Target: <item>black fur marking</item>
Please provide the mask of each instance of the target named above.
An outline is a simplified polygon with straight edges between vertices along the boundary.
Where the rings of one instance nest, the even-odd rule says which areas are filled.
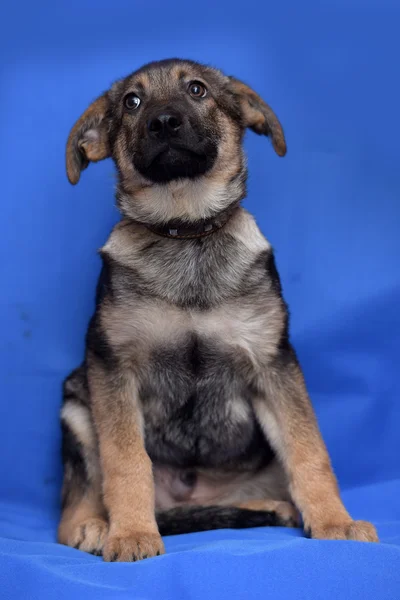
[[[198,338],[194,335],[188,353],[189,361],[191,368],[193,376],[198,376],[200,373],[204,363],[200,349]]]
[[[159,240],[154,240],[147,244],[142,248],[141,247],[141,252],[145,252],[152,249],[153,248],[159,243]]]
[[[97,284],[95,299],[96,309],[89,323],[86,335],[86,348],[106,365],[111,369],[116,363],[116,359],[108,342],[104,331],[101,326],[98,313],[98,309],[101,305],[106,297],[113,297],[114,293],[113,285],[114,277],[111,275],[116,267],[113,260],[109,259],[107,255],[102,254],[102,267]]]
[[[86,336],[86,348],[95,356],[102,361],[103,364],[106,368],[111,369],[117,365],[117,359],[112,349],[109,344],[104,331],[101,326],[98,313],[95,313],[91,319],[88,328]]]
[[[272,250],[268,250],[266,254],[266,259],[265,266],[267,274],[272,284],[274,290],[280,297],[282,294],[282,287],[280,277],[276,265],[274,254]]]
[[[115,261],[109,260],[106,256],[102,256],[103,263],[97,284],[96,289],[96,293],[95,298],[96,308],[99,307],[106,296],[112,294],[112,283],[111,272],[112,266],[110,263]]]
[[[255,511],[246,509],[231,507],[220,507],[216,506],[202,507],[192,506],[194,507],[182,507],[173,509],[163,512],[156,513],[156,518],[160,533],[162,536],[180,534],[218,529],[237,529],[257,527],[276,526],[287,526],[288,522],[281,517],[276,511]]]
[[[237,468],[239,463],[252,463],[253,467],[266,465],[274,458],[274,453],[266,440],[256,419],[250,401],[252,391],[233,356],[222,351],[210,339],[203,339],[191,335],[187,341],[179,346],[166,347],[154,352],[140,390],[144,414],[146,447],[152,460],[180,467],[192,466]],[[232,390],[238,402],[242,402],[247,418],[237,419],[231,410]]]
[[[121,264],[109,257],[106,252],[101,252],[103,265],[98,282],[96,300],[96,309],[106,297],[112,300],[122,297],[128,293],[140,297],[144,295],[145,287],[145,283],[135,269]],[[157,246],[159,240],[150,243],[147,248],[148,250]]]
[[[61,422],[62,436],[62,445],[61,449],[64,468],[66,474],[70,474],[71,478],[68,482],[66,481],[63,489],[62,502],[62,509],[69,504],[71,492],[77,488],[83,492],[88,482],[88,477],[81,444],[69,427],[64,421]]]
[[[279,347],[279,352],[272,363],[271,367],[275,368],[277,372],[281,373],[285,373],[288,368],[295,367],[300,367],[299,362],[295,351],[292,345],[288,339],[282,340]]]
[[[290,315],[288,306],[283,297],[283,293],[281,281],[276,265],[274,253],[271,249],[265,256],[265,267],[268,279],[270,280],[272,287],[275,292],[280,299],[285,309],[284,324],[281,337],[278,343],[278,349],[283,353],[287,352],[295,354],[290,343],[289,333],[290,323]]]
[[[82,480],[86,480],[86,469],[82,451],[82,447],[75,435],[66,423],[62,420],[61,424],[62,430],[62,456],[63,464],[70,463],[74,469],[74,473]]]
[[[89,403],[89,394],[86,369],[84,362],[82,365],[70,373],[65,379],[63,383],[63,404],[70,400],[77,404],[87,407]]]

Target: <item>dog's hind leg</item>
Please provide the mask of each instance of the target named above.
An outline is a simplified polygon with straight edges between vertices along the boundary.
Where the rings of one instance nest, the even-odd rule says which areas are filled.
[[[228,528],[235,529],[272,526],[285,527],[299,527],[301,523],[299,512],[291,501],[284,472],[279,462],[275,461],[263,468],[255,471],[226,472],[216,469],[200,469],[196,472],[190,470],[186,473],[175,469],[159,465],[154,469],[158,502],[156,506],[156,517],[161,535],[167,535]],[[184,487],[188,474],[192,476],[186,492]]]
[[[64,466],[64,475],[62,493],[62,513],[58,531],[58,542],[97,555],[101,554],[108,530],[108,526],[105,509],[102,500],[101,477],[95,432],[91,416],[86,378],[85,366],[83,366],[71,373],[64,383],[64,400],[61,413],[62,431],[62,450]]]
[[[157,522],[161,535],[171,535],[220,529],[240,529],[258,527],[299,527],[299,514],[291,503],[284,501],[264,500],[246,502],[239,505],[225,506],[214,505],[210,506],[182,506],[163,511],[156,511]]]

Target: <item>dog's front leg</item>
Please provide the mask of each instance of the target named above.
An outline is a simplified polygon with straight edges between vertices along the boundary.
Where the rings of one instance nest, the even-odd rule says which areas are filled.
[[[378,541],[375,529],[370,523],[362,521],[353,521],[342,503],[337,483],[325,445],[320,434],[312,406],[307,393],[302,373],[294,353],[289,346],[270,366],[263,377],[263,393],[255,401],[255,411],[266,436],[282,461],[287,474],[292,498],[302,515],[305,530],[314,538],[325,539],[343,539],[365,541]]]
[[[104,561],[133,561],[163,553],[164,548],[155,519],[154,485],[152,471],[152,465],[144,447],[142,415],[139,407],[137,390],[133,376],[128,378],[108,371],[93,358],[88,369],[90,391],[94,418],[97,432],[103,481],[103,497],[110,521],[109,532],[103,551]]]

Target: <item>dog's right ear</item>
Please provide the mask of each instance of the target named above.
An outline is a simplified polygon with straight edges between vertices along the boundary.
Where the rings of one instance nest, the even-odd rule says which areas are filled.
[[[277,117],[271,108],[256,92],[243,82],[233,77],[229,77],[230,86],[230,90],[239,100],[241,108],[242,118],[242,122],[244,126],[249,128],[259,135],[265,135],[271,138],[273,147],[276,153],[282,157],[286,155],[286,145],[284,133],[281,125]]]
[[[110,156],[110,152],[108,136],[108,125],[106,117],[109,105],[109,101],[106,93],[95,100],[87,109],[75,124],[70,132],[67,143],[66,152],[66,165],[67,175],[70,183],[75,185],[79,180],[81,171],[87,167],[90,161],[96,162],[104,159]]]

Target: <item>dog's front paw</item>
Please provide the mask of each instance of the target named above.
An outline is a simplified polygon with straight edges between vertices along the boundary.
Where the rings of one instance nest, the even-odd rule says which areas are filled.
[[[315,539],[342,540],[351,540],[369,542],[377,542],[379,541],[375,527],[371,523],[364,521],[351,521],[343,524],[328,525],[320,528],[312,528],[311,533],[311,537]]]
[[[154,533],[139,532],[133,533],[126,536],[117,536],[109,535],[103,550],[103,557],[105,561],[110,562],[118,561],[121,562],[132,562],[160,555],[165,552],[164,544],[159,533]]]
[[[86,552],[96,555],[101,555],[108,531],[108,525],[106,521],[101,518],[93,517],[94,518],[89,518],[81,522],[72,529],[66,542],[68,545],[80,550]]]

